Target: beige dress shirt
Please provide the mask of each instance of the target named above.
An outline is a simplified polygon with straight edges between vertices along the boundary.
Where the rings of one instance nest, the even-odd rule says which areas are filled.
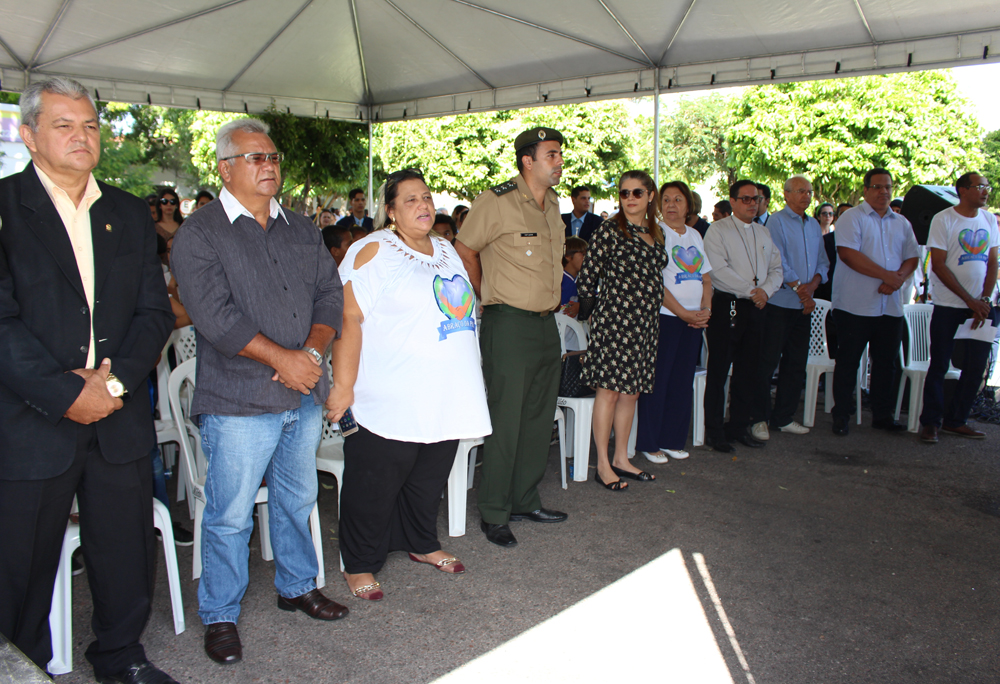
[[[66,191],[56,185],[38,166],[34,166],[40,180],[61,218],[71,243],[87,300],[90,318],[90,339],[86,367],[95,368],[95,345],[93,323],[95,280],[92,234],[89,209],[102,195],[93,174],[90,174],[83,198],[79,205],[75,205]]]
[[[561,262],[565,240],[565,226],[559,213],[558,196],[551,188],[546,191],[544,210],[538,205],[523,178],[519,174],[511,180],[479,195],[473,203],[457,239],[480,255],[483,272],[481,289],[482,303],[486,305],[502,303],[529,311],[542,312],[555,310],[560,305],[563,268]]]

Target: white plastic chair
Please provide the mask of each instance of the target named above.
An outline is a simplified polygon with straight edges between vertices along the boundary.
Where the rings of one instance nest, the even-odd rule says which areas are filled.
[[[170,375],[168,390],[170,405],[180,437],[181,458],[186,466],[185,472],[195,503],[194,544],[193,548],[192,577],[197,580],[202,572],[201,549],[202,519],[206,502],[206,496],[204,490],[206,465],[203,458],[196,458],[196,450],[192,437],[200,438],[195,428],[190,424],[186,410],[181,404],[180,395],[182,386],[186,384],[193,390],[195,381],[196,358],[191,358],[178,365]],[[267,486],[260,486],[255,502],[258,507],[258,522],[261,544],[261,553],[264,560],[269,561],[273,559],[271,547],[267,505],[268,491]],[[322,535],[317,506],[313,506],[309,521],[318,565],[317,588],[325,587],[325,570],[322,546]]]
[[[594,397],[571,398],[567,397],[558,397],[557,406],[572,414],[566,417],[569,429],[563,431],[568,441],[567,453],[571,454],[574,461],[574,481],[583,482],[587,480],[589,464]],[[583,349],[587,349],[587,336],[581,324],[577,321],[557,312],[554,316],[559,331],[561,355],[566,354],[564,333],[567,328],[574,330]],[[563,435],[560,434],[561,445]]]
[[[930,356],[930,323],[933,311],[933,304],[904,304],[904,315],[909,337],[908,352],[904,354],[901,344],[900,353],[903,375],[900,381],[894,417],[899,420],[903,396],[907,379],[910,383],[910,394],[908,408],[908,431],[916,433],[919,429],[919,417],[922,410],[923,390],[929,368]],[[949,364],[949,369],[945,374],[945,379],[956,380],[960,377],[960,371]]]
[[[326,418],[324,409],[321,438],[316,457],[316,464],[317,470],[331,474],[337,479],[337,507],[339,520],[340,498],[343,484],[344,462],[344,439],[337,423],[333,423]],[[332,388],[332,370],[331,353],[327,352],[324,359],[326,373]],[[344,570],[343,559],[340,557],[340,566],[342,573]]]
[[[454,462],[448,478],[447,489],[449,521],[449,536],[454,537],[464,536],[466,529],[468,489],[472,487],[472,476],[474,472],[475,464],[473,452],[476,447],[484,443],[484,437],[460,440],[456,450]]]
[[[692,446],[700,446],[704,444],[705,436],[705,427],[704,398],[707,382],[707,371],[705,367],[696,367],[693,383],[692,435]]]
[[[195,356],[196,348],[196,336],[193,326],[188,326],[173,331],[164,347],[156,370],[157,376],[158,398],[157,407],[160,418],[154,421],[158,445],[164,445],[162,452],[165,464],[171,467],[176,465],[178,481],[177,502],[187,500],[189,517],[194,519],[194,506],[192,494],[189,490],[184,470],[186,466],[182,460],[175,464],[176,445],[180,442],[169,403],[168,388],[170,371],[169,364],[169,350],[173,347],[175,360],[178,364]],[[188,396],[183,403],[189,403]]]
[[[809,354],[806,369],[806,382],[803,415],[803,425],[810,427],[814,426],[820,376],[827,375],[825,386],[825,411],[832,411],[832,376],[836,365],[829,355],[826,328],[827,316],[832,306],[829,301],[817,299],[815,308],[811,315],[810,326]]]
[[[72,555],[81,543],[79,523],[68,522],[54,586],[49,618],[51,638],[52,658],[47,665],[48,672],[54,675],[66,674],[72,671]],[[179,635],[186,629],[177,558],[170,513],[160,501],[153,498],[153,513],[154,527],[160,531],[164,551],[175,633]]]
[[[176,361],[178,365],[196,356],[196,335],[194,326],[186,326],[175,331],[173,337],[173,343]]]

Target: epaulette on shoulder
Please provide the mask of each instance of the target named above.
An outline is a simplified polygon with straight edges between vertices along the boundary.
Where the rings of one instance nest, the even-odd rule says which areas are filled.
[[[494,192],[496,196],[501,196],[516,189],[517,187],[517,183],[514,179],[506,182],[492,187],[490,191]]]

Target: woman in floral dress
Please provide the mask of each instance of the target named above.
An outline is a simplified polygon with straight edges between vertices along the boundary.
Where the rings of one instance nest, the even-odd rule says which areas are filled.
[[[595,481],[611,490],[619,491],[628,487],[621,477],[648,482],[656,478],[634,467],[627,458],[627,446],[639,392],[651,392],[654,384],[658,338],[659,311],[664,295],[662,272],[669,262],[663,246],[664,238],[658,222],[658,200],[652,178],[645,171],[628,171],[620,178],[619,189],[621,211],[604,222],[594,235],[577,281],[581,307],[580,318],[586,318],[593,309],[589,343],[583,362],[583,380],[596,389],[593,419],[593,432],[598,454]],[[615,431],[614,463],[610,461],[608,453],[611,428]]]

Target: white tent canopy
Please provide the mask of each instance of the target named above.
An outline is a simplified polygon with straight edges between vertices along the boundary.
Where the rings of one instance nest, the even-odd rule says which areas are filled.
[[[664,92],[942,67],[1000,61],[1000,1],[968,0],[955,7],[936,0],[748,0],[658,0],[156,0],[0,0],[0,89],[16,91],[49,74],[72,76],[92,89],[100,99],[179,107],[255,112],[273,105],[295,114],[365,121],[381,121],[654,94]]]

